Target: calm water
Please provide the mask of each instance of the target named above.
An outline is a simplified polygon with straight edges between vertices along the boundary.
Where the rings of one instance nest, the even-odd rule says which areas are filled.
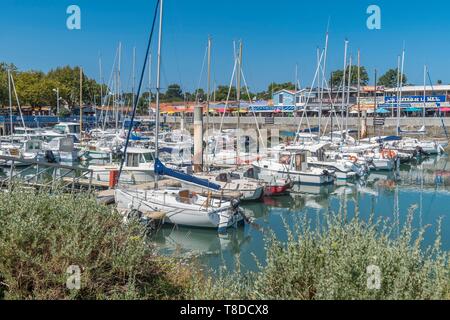
[[[439,218],[443,218],[442,225],[442,241],[444,249],[450,250],[450,159],[446,156],[430,157],[421,163],[402,166],[398,172],[385,173],[381,172],[373,173],[364,181],[357,181],[353,183],[338,183],[334,186],[322,187],[300,186],[297,192],[285,197],[267,198],[263,202],[243,204],[246,214],[255,218],[255,223],[234,229],[230,229],[227,235],[220,235],[214,230],[188,228],[182,227],[164,226],[152,239],[157,245],[161,253],[181,257],[197,257],[202,264],[215,270],[224,265],[229,269],[256,270],[255,255],[259,261],[264,261],[264,239],[266,232],[273,231],[279,239],[283,240],[287,238],[285,223],[292,226],[305,215],[313,221],[324,212],[338,212],[340,208],[347,208],[348,215],[352,216],[358,206],[362,218],[366,219],[371,215],[393,219],[397,216],[403,222],[411,206],[417,206],[414,225],[417,227],[431,225],[426,234],[425,244],[430,244],[434,241],[435,227]],[[34,173],[35,169],[30,168],[22,170],[21,176],[25,177]],[[9,169],[0,170],[0,176],[6,176]],[[52,177],[50,172],[48,178]]]
[[[283,197],[266,199],[260,203],[250,203],[243,206],[248,214],[255,218],[255,224],[230,230],[226,236],[218,235],[216,231],[181,227],[165,226],[153,239],[163,254],[179,256],[195,256],[206,266],[216,270],[221,266],[226,265],[228,269],[256,270],[255,255],[260,262],[264,260],[264,233],[271,229],[281,241],[287,239],[285,224],[292,225],[300,218],[306,216],[314,221],[320,212],[338,212],[340,208],[347,208],[349,217],[355,213],[355,206],[359,206],[360,216],[366,219],[373,213],[376,217],[385,217],[393,220],[397,214],[402,223],[410,208],[416,205],[415,226],[433,225],[427,230],[425,245],[431,244],[434,240],[435,228],[439,218],[443,218],[442,226],[443,248],[450,251],[450,161],[446,155],[427,159],[421,163],[403,166],[397,173],[373,173],[364,182],[346,183],[325,188],[313,187],[301,187],[298,193]]]

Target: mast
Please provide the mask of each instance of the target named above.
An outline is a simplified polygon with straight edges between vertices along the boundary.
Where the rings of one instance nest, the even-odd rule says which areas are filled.
[[[329,38],[328,25],[327,28],[325,43],[324,60],[324,64],[322,70],[322,79],[320,93],[320,97],[319,116],[319,138],[321,135],[321,124],[323,108],[323,96],[324,86],[324,82],[327,81],[326,76],[326,71],[327,55]]]
[[[237,80],[236,78],[237,85],[236,83],[237,89],[237,94],[238,116],[237,126],[238,128],[237,133],[237,137],[236,158],[237,163],[239,158],[240,137],[240,105],[241,85],[241,78],[242,56],[243,48],[242,41],[241,39],[240,43],[238,61]]]
[[[83,104],[82,97],[83,91],[82,93],[83,77],[83,70],[81,66],[80,68],[80,89],[80,98],[79,96],[80,109],[79,113],[80,115],[79,124],[80,122],[80,139],[81,137],[81,136],[83,128]]]
[[[101,112],[103,112],[103,81],[102,64],[102,58],[100,54],[99,59],[99,67],[100,85],[100,102]],[[96,127],[97,125],[97,109],[96,107],[95,111]]]
[[[423,108],[422,121],[423,127],[425,127],[425,123],[426,105],[426,81],[427,67],[428,66],[424,65],[424,83],[423,100]]]
[[[398,55],[397,72],[397,85],[396,89],[397,107],[398,107],[399,90],[400,84],[400,75],[401,59],[400,55]],[[394,119],[394,110],[393,106],[394,102],[392,100],[392,116]]]
[[[208,77],[207,84],[207,125],[206,129],[208,130],[209,122],[209,111],[211,96],[211,51],[212,40],[211,37],[208,37],[208,71],[207,79]]]
[[[208,134],[210,118],[209,109],[210,111],[211,93],[211,56],[212,40],[210,35],[208,38],[208,58],[207,83],[207,108],[206,112],[207,112],[206,134]],[[208,135],[205,140],[208,141]],[[202,143],[202,151],[203,149],[203,141]],[[202,157],[204,157],[203,152],[202,153]]]
[[[149,113],[149,117],[151,114],[151,102],[152,98],[151,85],[151,81],[152,67],[151,62],[152,64],[152,56],[150,52],[148,60],[149,69],[148,67],[148,84],[149,102],[149,106],[148,104],[149,109],[148,111]]]
[[[343,70],[342,89],[342,93],[341,112],[341,118],[342,116],[342,112],[344,111],[345,105],[345,90],[346,78],[347,60],[348,41],[346,38],[345,42],[344,53],[344,66]],[[342,138],[340,139],[343,139],[343,135],[341,135]]]
[[[10,117],[10,128],[11,142],[13,139],[13,114],[12,103],[12,99],[11,80],[11,74],[10,69],[9,67],[7,71],[8,79],[9,95],[9,99]],[[27,132],[26,128],[25,131]]]
[[[118,57],[118,66],[116,76],[116,88],[117,92],[116,93],[117,97],[116,106],[116,120],[115,118],[116,131],[117,133],[119,121],[119,111],[121,102],[120,85],[121,62],[121,56],[122,44],[123,43],[119,42]]]
[[[377,101],[377,69],[375,69],[374,72],[374,87],[375,85],[374,92],[374,112],[376,113],[378,108]],[[376,127],[374,123],[374,125],[374,137],[376,134],[375,129]],[[375,114],[374,115],[375,117]],[[380,132],[380,129],[379,130]]]
[[[358,142],[360,141],[361,137],[361,126],[360,111],[361,113],[360,106],[360,67],[361,69],[360,60],[360,49],[358,49],[357,58],[358,69],[357,72],[357,98],[358,118],[358,123],[357,127],[358,133]]]
[[[346,120],[345,127],[346,131],[345,135],[347,136],[348,132],[348,122],[349,114],[350,96],[350,91],[352,71],[352,56],[350,56],[349,64],[349,68],[348,85],[347,92],[346,111]]]
[[[135,98],[136,100],[135,93],[135,88],[136,76],[135,72],[136,58],[136,47],[133,47],[133,54],[132,71],[132,104],[133,108],[135,104]]]
[[[160,16],[159,27],[157,59],[157,68],[156,91],[156,115],[155,138],[155,162],[159,157],[159,134],[160,112],[160,89],[161,57],[162,38],[163,18],[163,8],[164,0],[160,0]],[[155,188],[159,187],[158,186],[158,175],[155,171]]]
[[[402,90],[403,80],[404,66],[405,54],[405,50],[403,47],[401,66],[400,76],[399,89],[399,100],[397,106],[397,135],[400,135],[400,110],[402,99]]]

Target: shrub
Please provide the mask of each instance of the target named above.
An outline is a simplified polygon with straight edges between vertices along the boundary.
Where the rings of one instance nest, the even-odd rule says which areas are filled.
[[[448,254],[440,249],[440,236],[438,235],[434,245],[423,249],[423,236],[426,229],[414,230],[412,226],[413,216],[412,208],[405,224],[400,228],[401,232],[397,233],[398,222],[393,224],[386,220],[364,222],[357,216],[348,222],[340,215],[325,215],[319,226],[311,227],[311,223],[304,217],[293,229],[287,225],[288,235],[287,243],[280,242],[273,234],[267,238],[265,247],[266,253],[265,265],[259,264],[258,272],[250,272],[242,276],[221,274],[217,279],[210,277],[206,282],[206,288],[199,289],[195,287],[191,289],[191,294],[200,299],[286,299],[306,300],[319,299],[450,299],[450,271],[448,263]],[[380,289],[368,282],[372,274],[368,273],[368,266],[374,266],[380,270]]]
[[[11,193],[0,193],[0,298],[12,299],[173,299],[182,296],[184,283],[188,277],[176,261],[155,256],[152,248],[144,239],[144,230],[137,222],[124,224],[122,216],[112,209],[96,203],[95,198],[84,195],[74,196],[66,194],[48,194],[22,190],[16,190]],[[81,290],[70,290],[65,286],[68,277],[67,268],[74,264],[81,268]]]

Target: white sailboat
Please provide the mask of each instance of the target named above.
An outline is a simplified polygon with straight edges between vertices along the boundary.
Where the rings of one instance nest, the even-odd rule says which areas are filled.
[[[122,188],[117,188],[115,192],[115,198],[116,202],[120,208],[134,209],[144,212],[158,212],[164,214],[164,222],[189,226],[211,228],[218,228],[219,232],[223,231],[227,228],[235,225],[244,218],[239,209],[239,199],[232,202],[224,202],[219,199],[200,196],[187,189],[158,188],[158,179],[160,175],[165,175],[177,180],[187,182],[214,190],[220,190],[220,186],[165,167],[158,158],[159,148],[159,139],[155,140],[155,188],[152,190],[133,190]],[[160,78],[163,12],[163,6],[164,0],[159,0],[159,31],[158,44],[156,98],[156,119],[155,136],[159,138],[160,92]],[[135,103],[130,127],[125,145],[125,153],[127,149],[132,127],[135,111],[137,107],[137,103]],[[149,42],[143,68],[145,70],[150,47],[150,42]],[[143,73],[142,73],[138,90],[138,97],[143,79]],[[119,179],[122,169],[122,162],[119,174]]]

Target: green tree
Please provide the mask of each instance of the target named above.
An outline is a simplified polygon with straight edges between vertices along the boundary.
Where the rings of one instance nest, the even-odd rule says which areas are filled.
[[[22,72],[17,74],[14,81],[21,105],[29,105],[34,107],[41,106],[45,106],[56,105],[56,96],[54,92],[53,93],[53,88],[57,87],[58,83],[54,80],[46,78],[46,76],[43,72],[37,71],[29,71],[27,72]]]
[[[60,91],[60,95],[71,107],[79,105],[80,69],[79,67],[74,67],[66,66],[64,67],[59,67],[50,71],[47,75],[48,78],[56,82]],[[94,99],[98,102],[101,92],[101,85],[97,83],[94,79],[91,79],[84,74],[83,75],[83,103],[94,103]],[[108,90],[107,86],[103,86],[103,94],[109,91]]]
[[[183,92],[179,84],[170,84],[168,87],[164,96],[164,100],[168,102],[183,101],[184,99]]]
[[[205,92],[202,88],[198,88],[200,89],[195,90],[193,94],[192,95],[192,100],[195,101],[197,100],[198,101],[202,102],[207,100],[207,96]]]
[[[385,74],[380,77],[378,81],[378,85],[387,87],[388,88],[392,88],[397,87],[398,72],[397,69],[389,69]],[[407,83],[407,78],[405,74],[403,74],[403,79],[402,83],[403,85]]]
[[[14,77],[17,73],[17,68],[14,64],[10,63],[0,62],[0,105],[3,106],[9,105],[9,99],[8,78],[7,74],[8,68],[12,73]]]
[[[330,82],[331,80],[330,85],[332,85],[333,89],[335,89],[342,86],[343,75],[343,70],[337,70],[332,72]],[[361,86],[365,86],[368,84],[369,80],[369,76],[365,67],[361,65],[360,70],[360,84]],[[358,86],[358,67],[356,66],[352,66],[351,71],[351,79],[350,84],[354,86]],[[349,85],[348,84],[348,78],[350,70],[350,69],[349,65],[346,69],[346,81],[345,86]]]

